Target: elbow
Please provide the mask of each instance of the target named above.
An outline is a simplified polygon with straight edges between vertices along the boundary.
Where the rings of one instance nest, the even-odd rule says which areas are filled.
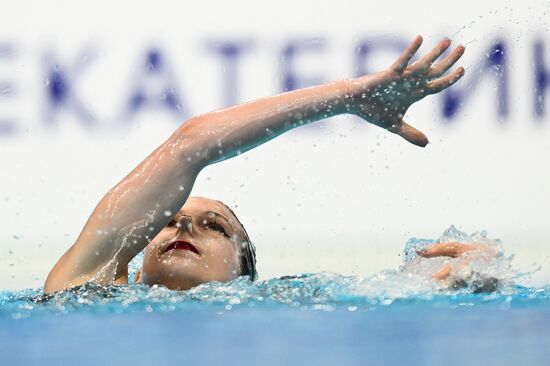
[[[177,128],[166,143],[172,154],[176,154],[179,160],[188,166],[192,166],[200,170],[213,162],[214,158],[213,154],[216,144],[215,137],[207,132],[204,121],[201,121],[201,117],[193,117]]]

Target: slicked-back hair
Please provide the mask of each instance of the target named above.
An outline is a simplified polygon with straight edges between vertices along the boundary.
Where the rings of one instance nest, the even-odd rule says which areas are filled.
[[[243,230],[244,238],[239,245],[239,252],[241,272],[240,275],[243,276],[248,276],[253,281],[257,280],[256,259],[256,254],[254,245],[250,239],[248,234],[244,226],[240,221],[232,209],[224,203],[220,201],[217,201],[222,205],[233,215]]]

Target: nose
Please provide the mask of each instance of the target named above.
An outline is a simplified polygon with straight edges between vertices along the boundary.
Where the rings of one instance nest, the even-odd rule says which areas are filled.
[[[192,217],[187,215],[183,215],[180,220],[181,224],[181,228],[185,230],[191,234],[193,233],[193,221]]]

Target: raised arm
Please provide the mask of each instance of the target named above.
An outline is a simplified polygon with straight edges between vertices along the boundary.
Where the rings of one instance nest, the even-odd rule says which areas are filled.
[[[450,44],[450,40],[444,40],[422,59],[407,67],[409,61],[423,40],[418,36],[390,68],[382,72],[353,79],[337,81],[257,100],[192,118],[177,129],[170,137],[102,198],[92,213],[75,243],[54,266],[46,281],[45,292],[50,292],[92,281],[99,283],[125,282],[127,277],[127,263],[157,235],[183,205],[188,197],[198,173],[207,165],[230,158],[268,141],[293,128],[325,118],[344,113],[355,114],[372,123],[398,134],[416,145],[425,146],[428,140],[422,133],[403,122],[402,117],[411,104],[427,95],[441,90],[458,80],[463,73],[462,67],[447,76],[441,77],[461,55],[464,49],[460,45],[437,65],[431,66]]]

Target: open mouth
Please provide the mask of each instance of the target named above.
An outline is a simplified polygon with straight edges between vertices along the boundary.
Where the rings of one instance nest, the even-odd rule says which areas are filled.
[[[192,244],[188,242],[184,241],[176,241],[167,246],[164,252],[166,252],[165,253],[171,250],[187,250],[192,252],[198,255],[200,254],[197,248]]]

